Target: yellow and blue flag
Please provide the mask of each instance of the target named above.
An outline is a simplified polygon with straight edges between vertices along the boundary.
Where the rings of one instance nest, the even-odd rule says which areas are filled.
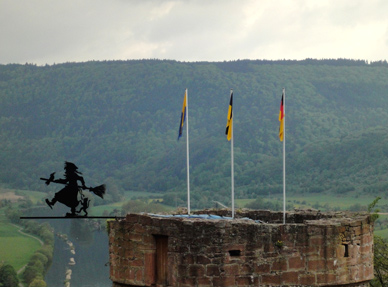
[[[182,110],[180,124],[179,128],[178,141],[179,139],[182,135],[184,124],[186,117],[186,99],[187,95],[186,94],[186,90],[185,93],[184,97]]]
[[[232,136],[233,120],[232,110],[233,100],[233,92],[231,92],[230,99],[229,107],[228,111],[227,122],[225,134],[227,135],[227,140],[230,141]]]

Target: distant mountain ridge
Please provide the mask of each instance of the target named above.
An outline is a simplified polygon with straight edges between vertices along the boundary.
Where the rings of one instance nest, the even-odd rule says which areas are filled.
[[[307,59],[303,61],[256,61],[246,60],[227,62],[181,62],[162,60],[113,61],[59,64],[50,66],[20,65],[0,65],[0,184],[7,187],[45,190],[39,178],[55,171],[61,174],[64,160],[75,162],[90,184],[112,182],[119,189],[178,193],[184,197],[186,175],[185,136],[178,142],[177,137],[184,90],[188,87],[189,103],[191,183],[194,201],[218,200],[230,191],[230,146],[224,136],[230,88],[234,89],[234,131],[236,192],[243,196],[253,196],[271,189],[278,190],[281,183],[281,144],[277,138],[279,105],[283,86],[286,90],[286,137],[290,190],[304,189],[319,192],[323,190],[335,190],[334,185],[358,172],[356,162],[378,143],[385,157],[385,129],[376,127],[384,126],[388,111],[388,65],[385,61],[370,63],[359,60],[321,60]],[[338,149],[352,144],[352,150],[343,149],[349,162],[355,162],[347,175],[344,166],[321,164],[326,161],[336,161],[339,155],[330,150],[332,143]],[[357,141],[358,134],[369,133],[372,128],[376,141]],[[373,181],[374,173],[361,173],[360,182]],[[381,165],[377,156],[367,162],[371,169]],[[323,173],[328,177],[324,185],[312,179]],[[351,183],[356,190],[365,191],[363,184]],[[384,176],[379,182],[386,182]]]

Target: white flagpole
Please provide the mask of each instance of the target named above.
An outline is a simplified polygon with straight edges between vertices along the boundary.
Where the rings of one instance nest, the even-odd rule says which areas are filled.
[[[186,137],[187,155],[187,197],[188,211],[188,215],[190,215],[190,186],[189,167],[189,127],[188,123],[189,119],[188,114],[188,90],[187,87],[185,92],[186,94],[186,130],[187,128]]]
[[[286,170],[285,151],[285,146],[286,138],[285,133],[286,127],[285,129],[286,117],[285,108],[286,104],[285,97],[285,88],[283,88],[283,115],[284,113],[283,120],[283,224],[287,223],[286,222]]]
[[[232,107],[232,121],[231,126],[230,128],[232,129],[231,138],[231,190],[232,208],[232,217],[234,220],[235,214],[234,193],[234,135],[234,130],[233,126],[234,118],[235,113],[234,115],[233,105]],[[233,90],[231,89],[230,93],[231,95],[233,94]]]

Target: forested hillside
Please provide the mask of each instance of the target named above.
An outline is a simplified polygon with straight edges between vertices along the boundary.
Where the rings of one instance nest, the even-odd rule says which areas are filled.
[[[154,60],[138,60],[56,64],[51,66],[19,65],[0,65],[0,184],[5,187],[46,191],[46,186],[38,179],[56,171],[58,176],[62,174],[64,160],[76,163],[89,185],[108,183],[108,193],[115,194],[123,190],[133,190],[176,194],[184,200],[186,185],[186,138],[177,139],[184,90],[188,88],[189,103],[191,186],[194,205],[205,205],[212,200],[228,201],[230,189],[230,144],[224,135],[231,87],[234,91],[233,113],[234,119],[235,181],[237,196],[249,197],[270,192],[281,192],[282,174],[282,145],[278,138],[278,115],[282,89],[286,88],[286,130],[287,176],[289,191],[322,192],[328,190],[339,192],[351,191],[372,192],[385,189],[388,184],[386,173],[388,150],[385,124],[388,113],[388,66],[385,62],[371,63],[349,60],[264,61],[204,62],[192,63]]]

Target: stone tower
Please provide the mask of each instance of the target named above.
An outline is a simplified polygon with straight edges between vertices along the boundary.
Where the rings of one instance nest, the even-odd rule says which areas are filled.
[[[287,214],[286,225],[282,224],[282,213],[278,212],[248,210],[237,213],[235,219],[226,217],[228,210],[214,211],[207,210],[191,216],[165,216],[145,214],[128,214],[124,220],[109,222],[110,275],[114,287],[123,286],[283,286],[369,286],[369,282],[373,277],[373,222],[368,214],[342,213],[322,213],[315,211],[297,211]]]

